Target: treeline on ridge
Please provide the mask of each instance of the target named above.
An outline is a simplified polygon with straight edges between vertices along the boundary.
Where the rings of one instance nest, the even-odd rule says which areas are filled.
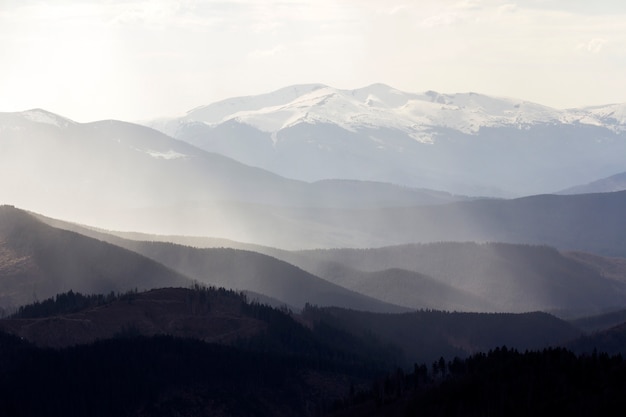
[[[626,362],[621,355],[611,356],[605,353],[577,355],[563,348],[549,348],[541,350],[520,352],[503,346],[484,353],[479,353],[464,359],[455,358],[447,362],[443,357],[432,363],[432,367],[415,365],[412,372],[404,372],[400,369],[374,381],[371,390],[360,393],[359,398],[349,403],[344,403],[344,409],[333,414],[334,417],[371,416],[418,416],[475,417],[488,415],[501,416],[549,416],[562,415],[582,417],[592,415],[621,416],[626,408]]]

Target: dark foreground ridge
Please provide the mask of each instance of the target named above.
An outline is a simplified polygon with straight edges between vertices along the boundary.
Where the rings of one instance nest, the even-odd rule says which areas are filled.
[[[578,356],[564,349],[550,349],[523,353],[503,347],[462,360],[447,361],[442,358],[431,365],[416,365],[409,371],[398,369],[383,376],[357,377],[345,368],[323,362],[282,354],[254,351],[167,336],[117,338],[60,350],[36,348],[13,336],[0,333],[0,414],[10,416],[214,416],[316,416],[331,415],[337,417],[364,416],[555,416],[622,415],[626,402],[626,363],[621,356],[598,354]]]
[[[447,416],[451,417],[496,416],[588,416],[593,415],[622,416],[626,405],[626,398],[623,394],[626,387],[626,361],[619,355],[597,354],[578,356],[565,349],[554,348],[522,353],[502,347],[485,353],[478,354],[464,360],[457,359],[447,362],[442,358],[432,364],[432,369],[416,366],[413,372],[408,374],[398,371],[376,381],[366,400],[364,395],[360,404],[354,404],[334,414],[334,417],[369,416]]]
[[[593,353],[578,356],[564,349],[541,348],[523,353],[508,348],[478,348],[496,343],[499,327],[512,328],[511,333],[527,333],[546,324],[536,336],[546,342],[543,331],[573,335],[570,325],[544,313],[515,315],[501,314],[468,314],[425,311],[408,314],[376,314],[308,306],[302,315],[252,302],[239,292],[196,285],[192,288],[172,288],[98,296],[70,292],[20,308],[15,315],[0,322],[0,415],[14,416],[320,416],[379,416],[592,415],[597,411],[607,415],[625,405],[621,395],[626,387],[626,364],[621,356]],[[407,340],[423,340],[431,351],[420,351],[393,334],[410,334],[411,328],[419,330]],[[468,349],[450,349],[451,344],[462,341],[485,352],[466,357]],[[520,346],[533,340],[500,335],[500,339]],[[474,338],[452,328],[449,321],[459,321]],[[433,334],[433,326],[449,330]],[[490,340],[480,335],[488,329]]]

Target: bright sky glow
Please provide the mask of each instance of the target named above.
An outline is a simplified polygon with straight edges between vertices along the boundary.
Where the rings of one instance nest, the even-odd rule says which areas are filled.
[[[259,94],[293,84],[322,83],[339,88],[350,89],[380,82],[411,93],[432,90],[447,93],[472,91],[524,99],[559,108],[626,101],[626,2],[619,0],[517,0],[429,0],[392,2],[380,0],[68,0],[46,1],[0,0],[0,111],[18,111],[39,107],[81,122],[112,118],[133,121],[178,115],[197,106],[233,96]]]

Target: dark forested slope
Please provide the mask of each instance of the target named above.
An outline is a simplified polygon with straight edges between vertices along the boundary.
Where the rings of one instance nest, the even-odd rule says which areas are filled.
[[[403,350],[407,364],[434,360],[442,356],[451,358],[455,356],[464,357],[477,352],[486,351],[501,345],[505,345],[519,349],[533,349],[560,345],[578,337],[582,333],[568,323],[546,313],[511,314],[507,313],[455,313],[436,311],[418,311],[410,313],[392,314],[380,314],[335,308],[321,308],[309,307],[302,314],[305,320],[312,323],[332,323],[332,325],[358,336],[370,335],[399,347]]]

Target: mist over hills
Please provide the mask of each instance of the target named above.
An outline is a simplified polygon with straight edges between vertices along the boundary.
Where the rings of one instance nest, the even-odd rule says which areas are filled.
[[[404,264],[379,264],[376,269],[363,270],[359,265],[344,264],[342,259],[312,266],[277,248],[379,247],[402,244],[452,241],[500,242],[551,246],[561,250],[575,250],[610,256],[626,256],[625,228],[626,192],[564,196],[540,195],[509,200],[464,198],[443,192],[372,182],[334,179],[310,183],[286,178],[198,148],[143,126],[114,121],[80,124],[41,110],[1,114],[0,166],[2,198],[32,207],[45,207],[44,214],[111,229],[185,235],[226,237],[267,247],[247,247],[253,251],[192,248],[166,243],[133,242],[104,237],[100,238],[132,250],[200,282],[255,292],[300,308],[305,302],[377,311],[394,311],[399,308],[440,308],[469,311],[522,311],[535,310],[597,312],[623,305],[623,281],[603,277],[601,268],[563,256],[553,249],[514,248],[505,256],[475,252],[475,259],[482,259],[485,268],[462,264],[464,250],[449,255],[459,261],[453,274],[434,267],[407,268]],[[461,116],[467,108],[482,109],[472,123],[487,123],[474,130],[453,117],[446,128],[468,135],[511,126],[510,110],[502,110],[505,101],[476,96],[407,98],[396,91],[386,97],[387,86],[376,86],[375,91],[386,98],[376,105],[357,106],[367,90],[352,94],[354,117],[345,119],[342,129],[355,130],[365,119],[387,124],[398,105],[414,106],[421,99],[447,106],[457,106]],[[311,86],[300,107],[317,106],[311,117],[316,123],[337,113],[335,107],[347,93]],[[570,123],[574,113],[554,113],[545,108],[527,105],[517,117],[520,134],[535,123]],[[248,99],[226,106],[248,114],[240,120],[257,121],[257,106],[241,111]],[[367,106],[379,109],[375,120],[358,116]],[[615,135],[623,134],[617,119],[610,129]],[[210,119],[214,107],[197,110]],[[462,270],[470,271],[471,279],[459,280]],[[294,94],[299,98],[302,91],[288,90],[287,100]],[[448,247],[440,245],[438,256],[444,256]],[[515,264],[515,273],[501,266]],[[616,151],[604,143],[603,152]],[[290,129],[301,122],[296,116]],[[289,104],[291,115],[299,115]]]
[[[369,210],[318,210],[307,219],[317,223],[316,230],[307,235],[312,241],[318,237],[315,231],[325,230],[329,231],[316,246],[320,247],[373,247],[407,243],[450,241],[502,242],[549,245],[560,249],[585,251],[610,256],[626,256],[626,243],[623,232],[626,228],[623,214],[626,209],[626,192],[611,193],[564,196],[542,195],[510,200],[481,200],[434,206]],[[298,213],[283,211],[284,215],[297,219]]]
[[[518,99],[492,97],[475,93],[443,94],[432,91],[417,94],[403,92],[380,83],[354,90],[342,90],[319,84],[290,86],[267,94],[229,99],[193,109],[181,118],[156,121],[148,125],[203,149],[224,154],[249,165],[261,167],[288,177],[310,181],[337,178],[383,181],[415,187],[439,189],[466,195],[516,196],[552,192],[624,171],[626,164],[621,157],[626,151],[626,127],[623,103],[591,108],[559,110]]]
[[[336,306],[373,311],[396,312],[407,309],[360,294],[324,280],[285,262],[260,253],[225,248],[201,249],[161,242],[143,242],[127,240],[77,227],[72,227],[76,232],[52,227],[23,211],[4,205],[0,209],[0,262],[1,290],[0,307],[12,307],[70,290],[86,293],[101,293],[118,292],[136,288],[143,289],[176,286],[188,287],[195,281],[207,285],[255,293],[272,298],[287,305],[302,308],[308,303],[324,306]],[[51,221],[59,226],[63,222]]]
[[[324,306],[334,306],[339,305],[354,309],[381,312],[395,312],[407,310],[391,303],[368,297],[327,281],[285,262],[263,254],[248,251],[224,248],[199,249],[162,242],[140,242],[126,241],[119,244],[144,255],[204,284],[241,290],[249,290],[270,296],[298,308],[303,308],[306,303]]]
[[[180,238],[179,242],[197,247],[168,243],[168,239],[176,241],[176,237],[140,235],[131,239],[43,217],[45,222],[135,251],[198,281],[206,284],[253,291],[270,296],[287,304],[300,308],[307,302],[324,306],[334,305],[369,311],[397,311],[398,306],[413,309],[429,308],[448,311],[505,312],[549,311],[564,317],[579,317],[626,307],[626,263],[617,259],[579,252],[561,252],[546,246],[493,243],[454,242],[404,245],[365,249],[343,249],[288,251],[221,240]],[[344,288],[369,297],[360,298]],[[387,305],[373,300],[385,301]]]
[[[232,239],[259,245],[288,249],[301,249],[351,247],[378,247],[409,243],[423,243],[445,241],[503,242],[546,245],[565,250],[577,250],[609,256],[626,256],[626,243],[623,232],[626,228],[626,220],[622,214],[626,209],[626,192],[563,196],[541,195],[510,200],[479,200],[431,206],[395,207],[372,209],[344,209],[277,207],[231,203],[220,205],[221,221],[229,221],[245,232],[239,235],[231,234]],[[201,235],[212,230],[207,224],[213,212],[199,208],[182,207],[178,210],[142,211],[143,217],[138,218],[139,223],[156,225],[160,219],[175,219],[179,216],[197,220],[195,229],[180,227],[177,234]]]
[[[473,93],[449,95],[432,92],[409,94],[378,84],[349,92],[317,84],[291,87],[266,95],[236,98],[195,109],[182,118],[151,124],[177,139],[146,126],[111,120],[83,124],[42,110],[0,114],[0,200],[59,219],[122,232],[117,237],[100,231],[62,226],[80,234],[49,228],[5,207],[7,219],[1,242],[5,284],[18,289],[5,289],[7,306],[71,289],[89,292],[138,286],[187,285],[188,279],[254,292],[300,308],[305,303],[380,311],[397,311],[402,308],[440,308],[469,311],[526,311],[534,309],[586,314],[623,307],[625,280],[620,262],[596,256],[626,257],[626,191],[589,194],[589,190],[615,190],[605,185],[619,183],[626,168],[626,126],[622,105],[560,111],[520,100],[495,98]],[[590,186],[564,192],[577,195],[535,195],[507,200],[459,195],[519,195],[564,189],[588,182]],[[366,251],[291,252],[286,250],[319,248],[380,248]],[[350,252],[369,255],[368,266],[352,261]],[[174,244],[165,236],[138,241],[151,234],[176,235],[172,240],[197,248]],[[407,251],[403,256],[385,258],[392,250]],[[144,269],[151,271],[151,280],[143,281]],[[90,240],[86,236],[109,242],[112,246]],[[203,245],[237,247],[207,249]]]
[[[395,290],[399,292],[395,297],[385,298],[401,304],[400,300],[417,299],[420,291],[401,292],[402,286],[395,282],[399,275],[406,279],[411,276],[410,272],[424,276],[440,285],[454,288],[456,292],[448,291],[440,302],[446,310],[455,310],[455,301],[463,300],[467,303],[462,311],[497,311],[520,312],[541,310],[565,316],[580,316],[596,314],[626,305],[626,269],[614,269],[614,274],[609,277],[600,265],[605,258],[587,254],[588,262],[578,261],[576,257],[561,253],[551,247],[492,243],[449,242],[364,249],[341,249],[306,251],[292,254],[290,261],[299,266],[333,282],[339,282],[349,288],[366,288],[378,276],[380,288],[369,288],[365,293],[379,298]],[[430,301],[439,299],[426,290]]]
[[[440,241],[497,241],[551,245],[561,249],[587,251],[610,256],[625,256],[626,247],[620,232],[623,222],[624,194],[572,196],[536,196],[512,200],[472,200],[442,192],[409,188],[377,182],[334,180],[309,183],[284,178],[258,168],[253,168],[217,154],[204,151],[145,127],[113,121],[80,124],[41,110],[1,114],[0,161],[0,198],[6,202],[54,217],[110,229],[174,235],[213,236],[274,247],[291,249],[325,247],[374,247],[406,243]],[[609,158],[594,156],[605,162],[624,153],[613,148],[623,141],[594,142]],[[490,177],[503,177],[512,171],[505,166],[491,172]],[[591,155],[573,142],[565,147],[581,155]],[[553,170],[567,173],[557,166],[563,158],[554,156]],[[498,129],[501,123],[491,122],[489,129]],[[506,143],[523,143],[507,138]],[[616,135],[622,131],[613,126]],[[411,164],[420,166],[419,159]],[[507,152],[519,155],[514,149]]]
[[[380,207],[443,203],[462,199],[443,192],[413,189],[380,183],[335,180],[316,183],[308,183],[287,179],[261,169],[250,167],[218,154],[206,152],[146,127],[118,121],[104,121],[81,124],[41,110],[31,110],[23,113],[0,113],[0,201],[59,218],[120,230],[191,234],[193,229],[205,235],[226,237],[230,234],[244,241],[248,231],[238,226],[238,211],[251,207]],[[243,205],[241,209],[231,209],[232,204]]]
[[[165,286],[190,286],[192,280],[148,258],[131,251],[69,231],[54,228],[39,221],[27,213],[9,206],[0,206],[0,307],[9,308],[32,302],[36,300],[51,297],[61,292],[72,290],[87,293],[97,293],[122,292],[137,288],[144,289]]]

